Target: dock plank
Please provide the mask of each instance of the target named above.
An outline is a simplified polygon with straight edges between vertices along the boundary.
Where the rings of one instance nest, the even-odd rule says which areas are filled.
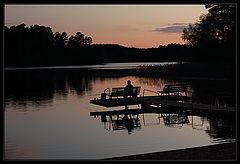
[[[191,98],[183,97],[182,100],[186,100],[186,101],[182,101],[171,99],[166,99],[165,97],[161,96],[146,96],[144,97],[132,98],[127,100],[126,102],[124,98],[112,99],[108,99],[104,101],[100,100],[90,100],[91,105],[92,104],[99,105],[107,107],[121,106],[128,105],[136,105],[140,104],[149,105],[155,105],[160,106],[158,105],[169,107],[176,107],[194,109],[199,109],[209,111],[209,110],[214,111],[227,111],[234,112],[236,111],[236,107],[225,107],[219,106],[221,107],[211,105],[209,104],[205,104],[190,102],[187,101]]]

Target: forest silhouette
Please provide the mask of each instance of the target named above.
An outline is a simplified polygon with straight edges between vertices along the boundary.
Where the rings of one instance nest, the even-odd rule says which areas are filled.
[[[210,10],[208,14],[200,16],[199,21],[183,30],[182,39],[188,43],[184,44],[171,43],[166,46],[161,45],[157,48],[142,48],[126,47],[115,44],[93,44],[94,40],[90,36],[86,36],[80,32],[76,32],[76,34],[68,37],[66,32],[61,33],[57,32],[53,33],[52,28],[38,25],[33,25],[28,27],[23,23],[19,25],[8,27],[4,26],[4,63],[6,67],[37,66],[75,65],[100,64],[114,62],[149,62],[154,61],[163,62],[167,62],[171,61],[176,62],[203,62],[214,63],[223,62],[234,63],[236,47],[236,6],[229,4],[222,4],[218,5],[212,4],[206,4],[205,7]]]

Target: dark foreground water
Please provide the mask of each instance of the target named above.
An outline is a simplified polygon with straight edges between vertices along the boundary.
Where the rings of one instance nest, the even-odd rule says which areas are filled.
[[[115,110],[124,109],[121,107],[107,108],[90,104],[89,101],[96,97],[100,97],[100,93],[106,88],[125,86],[127,80],[131,80],[133,85],[154,91],[161,90],[165,84],[172,84],[182,82],[187,82],[191,84],[190,92],[195,97],[199,99],[199,102],[215,104],[223,106],[234,106],[233,89],[228,85],[232,83],[227,80],[188,80],[182,81],[165,79],[154,77],[142,77],[130,75],[124,71],[118,70],[88,70],[78,69],[56,70],[46,69],[44,70],[13,70],[5,71],[5,106],[4,127],[5,133],[4,137],[5,143],[4,151],[6,159],[97,159],[136,154],[170,150],[222,143],[235,141],[236,127],[236,121],[235,117],[220,117],[180,116],[176,114],[169,115],[153,114],[147,113],[132,117],[136,124],[135,128],[129,129],[125,127],[117,128],[115,122],[111,121],[108,117],[104,121],[99,117],[90,116],[90,112],[94,111]],[[133,106],[129,108],[137,108],[137,106]]]

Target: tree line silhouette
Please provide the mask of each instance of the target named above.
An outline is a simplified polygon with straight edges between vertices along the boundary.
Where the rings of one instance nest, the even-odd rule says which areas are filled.
[[[112,62],[122,62],[145,61],[186,61],[190,60],[191,54],[186,52],[191,51],[192,47],[188,45],[174,44],[170,44],[166,46],[160,46],[157,48],[151,48],[145,49],[126,47],[115,44],[92,44],[92,38],[88,36],[84,36],[81,32],[77,32],[74,37],[73,35],[68,38],[68,37],[66,32],[58,33],[60,32],[53,33],[50,27],[36,25],[28,27],[24,24],[20,24],[20,25],[8,27],[4,26],[5,50],[5,66],[39,66],[62,65],[73,65],[94,64],[98,64]]]
[[[185,44],[177,44],[173,43],[166,46],[161,45],[157,48],[149,48],[145,49],[121,46],[116,44],[92,44],[93,40],[90,36],[86,36],[80,32],[78,32],[73,36],[72,34],[69,38],[66,32],[57,32],[53,33],[51,27],[47,27],[38,25],[27,27],[24,23],[16,26],[12,26],[9,28],[4,25],[4,63],[6,67],[17,66],[40,66],[63,65],[74,65],[97,64],[112,62],[131,62],[156,61],[163,62],[170,61],[181,62],[185,61],[200,62],[217,62],[221,61],[228,62],[233,62],[235,57],[236,39],[236,6],[229,4],[222,4],[218,5],[210,4],[206,4],[205,7],[210,10],[208,14],[200,16],[200,20],[195,25],[191,25],[183,30],[182,39],[188,42]]]

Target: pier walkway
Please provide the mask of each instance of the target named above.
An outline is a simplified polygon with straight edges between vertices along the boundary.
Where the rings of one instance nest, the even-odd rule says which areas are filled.
[[[101,99],[95,98],[89,102],[92,104],[108,107],[125,106],[125,111],[119,111],[118,112],[127,114],[129,112],[135,112],[139,113],[144,112],[144,113],[151,112],[158,113],[160,112],[169,113],[173,112],[178,113],[184,113],[201,115],[202,114],[220,114],[218,113],[225,114],[235,114],[236,110],[236,107],[217,106],[215,105],[199,103],[191,97],[187,95],[188,85],[182,84],[177,84],[173,85],[165,85],[162,91],[153,91],[146,89],[143,90],[143,96],[138,96],[140,92],[140,86],[136,87],[136,94],[130,98],[119,98],[118,96],[124,97],[122,92],[124,92],[124,88],[113,88],[111,93],[115,93],[117,98],[113,98],[112,96],[107,100],[105,91],[109,89],[109,95],[110,95],[110,89],[109,88],[105,89],[101,95]],[[128,105],[138,105],[138,109],[132,110],[126,110]],[[156,94],[155,96],[151,95],[152,96],[146,96],[145,92],[151,92],[152,94]],[[113,89],[119,89],[122,90],[117,92]],[[108,111],[109,114],[111,114],[111,111]],[[118,111],[112,111],[113,113]],[[179,93],[185,93],[184,94]],[[141,109],[140,107],[141,104]]]
[[[161,107],[185,109],[209,111],[209,110],[214,111],[222,111],[235,112],[237,108],[233,107],[214,106],[210,104],[206,104],[198,103],[191,101],[191,97],[183,96],[182,96],[178,98],[173,96],[169,96],[169,99],[164,96],[146,96],[144,97],[133,98],[126,100],[123,98],[113,99],[99,100],[101,99],[90,100],[90,103],[93,104],[108,107],[112,107],[128,105],[138,105],[140,104],[145,107],[147,106],[152,107]]]

